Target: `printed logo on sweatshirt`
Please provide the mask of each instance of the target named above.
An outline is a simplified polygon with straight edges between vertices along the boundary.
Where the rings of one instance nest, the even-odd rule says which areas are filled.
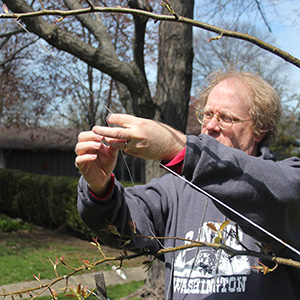
[[[180,251],[175,260],[174,265],[174,269],[173,284],[175,293],[184,294],[202,294],[225,293],[242,293],[246,291],[247,277],[251,271],[251,266],[247,256],[236,256],[232,257],[224,251],[219,250],[217,251],[212,248],[191,248]],[[200,233],[194,233],[194,231],[187,232],[185,236],[186,239],[203,241],[212,243],[217,236],[206,224],[213,223],[218,229],[220,224],[212,222],[207,222],[202,226]],[[226,239],[226,245],[237,250],[242,250],[242,246],[240,245],[235,237],[236,233],[234,225],[229,224],[226,228],[225,241]],[[239,239],[242,244],[243,241],[243,232],[239,231]]]

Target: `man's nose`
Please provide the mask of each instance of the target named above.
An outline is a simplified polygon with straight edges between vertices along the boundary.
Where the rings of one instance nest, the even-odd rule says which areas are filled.
[[[218,125],[218,120],[216,116],[214,116],[207,122],[206,127],[206,129],[209,130],[219,131],[220,129],[220,127]]]

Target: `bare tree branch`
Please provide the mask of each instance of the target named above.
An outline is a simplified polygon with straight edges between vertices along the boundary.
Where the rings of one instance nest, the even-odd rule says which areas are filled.
[[[51,288],[55,284],[60,281],[66,281],[65,291],[68,286],[68,279],[82,271],[91,270],[99,265],[109,261],[119,261],[121,265],[124,260],[128,260],[147,255],[148,253],[141,251],[141,252],[129,255],[125,251],[118,257],[106,257],[101,248],[100,244],[96,241],[96,243],[92,243],[97,247],[103,257],[103,258],[93,263],[85,262],[82,266],[75,268],[67,264],[63,258],[60,259],[60,263],[64,265],[66,268],[72,271],[68,274],[59,277],[56,272],[56,278],[48,283],[44,284],[40,283],[40,286],[34,287],[12,292],[4,292],[0,293],[0,296],[9,296],[20,295],[31,292],[38,291],[38,293],[30,299],[35,299]],[[174,239],[189,242],[181,246],[170,248],[160,249],[154,256],[156,257],[170,252],[199,247],[208,247],[225,251],[233,256],[253,256],[274,263],[276,266],[272,269],[265,267],[271,271],[275,270],[277,265],[279,264],[297,268],[300,268],[300,262],[289,259],[268,255],[258,252],[246,250],[237,250],[222,244],[217,243],[201,242],[183,238],[161,237],[155,237],[156,239]],[[154,237],[151,236],[135,236],[126,238],[144,238],[153,239]],[[263,273],[263,268],[260,269]]]
[[[149,17],[157,21],[164,21],[184,23],[216,33],[223,37],[230,37],[247,41],[254,44],[263,49],[272,53],[277,56],[294,65],[300,69],[300,60],[286,52],[276,47],[262,41],[255,37],[242,33],[225,29],[212,25],[180,16],[168,15],[162,15],[142,10],[127,8],[113,7],[94,7],[92,8],[85,8],[77,10],[71,10],[67,11],[59,10],[44,10],[35,12],[28,10],[24,13],[0,14],[0,18],[13,18],[18,20],[40,16],[51,15],[67,16],[83,14],[95,12],[108,13],[108,12],[115,13],[119,13],[132,14]],[[13,2],[6,0],[2,2],[4,2],[7,4]]]
[[[141,71],[144,75],[146,77],[145,71],[144,54],[145,37],[146,27],[147,22],[149,18],[136,15],[133,15],[134,19],[135,28],[134,49],[134,59],[138,66]],[[139,6],[139,2],[136,0],[130,0],[129,3],[130,7],[134,9],[139,9],[148,11],[152,11],[151,7],[149,5],[147,6],[141,7]]]
[[[60,27],[47,22],[41,18],[37,18],[32,15],[32,8],[24,0],[6,0],[4,1],[12,11],[23,11],[27,16],[29,12],[30,17],[23,19],[27,29],[41,37],[50,44],[57,48],[57,49],[65,51],[82,60],[91,66],[107,74],[116,80],[122,82],[129,90],[133,104],[134,112],[136,115],[148,118],[153,118],[155,113],[155,107],[153,103],[149,88],[145,83],[145,77],[137,66],[135,62],[129,63],[124,62],[114,55],[106,48],[96,48],[76,37],[69,32],[60,28]],[[91,13],[97,11],[91,8],[86,9],[70,10],[79,12],[82,11]],[[16,17],[16,14],[12,14],[17,21],[21,18]],[[52,11],[44,10],[42,12],[47,12],[46,15]],[[82,13],[75,13],[75,15],[81,15]],[[68,1],[72,4],[72,0]]]
[[[86,1],[90,6],[92,9],[94,6],[94,5],[90,0],[86,0]]]
[[[0,62],[0,66],[4,66],[7,63],[13,60],[14,59],[16,59],[17,54],[19,54],[23,50],[36,42],[36,40],[32,41],[23,46],[18,49],[7,58],[4,61]],[[2,47],[2,45],[0,45],[0,50]]]
[[[22,29],[18,29],[13,31],[2,33],[0,34],[0,38],[11,37],[13,35],[15,35],[23,32],[25,31],[21,28]]]
[[[100,44],[101,49],[106,52],[110,53],[110,55],[117,57],[115,53],[115,49],[107,32],[107,31],[100,18],[97,18],[96,20],[91,17],[87,15],[76,15],[77,18],[84,27],[88,29],[88,30],[96,39]],[[64,0],[65,3],[70,10],[74,10],[83,9],[83,8],[79,3],[78,1],[74,0]]]
[[[3,39],[1,43],[0,44],[0,48],[1,50],[4,46],[9,40],[12,36],[18,34],[22,32],[23,32],[25,31],[21,28],[22,29],[18,29],[13,31],[7,32],[0,34],[0,38],[2,38]]]
[[[257,6],[263,20],[269,31],[272,32],[272,31],[269,25],[263,12],[260,4],[258,0],[255,0]]]
[[[134,254],[130,255],[122,255],[118,257],[106,257],[106,256],[102,259],[95,262],[91,263],[88,265],[82,265],[81,267],[75,268],[67,264],[61,259],[61,263],[67,267],[68,268],[72,270],[69,274],[61,276],[58,276],[53,280],[46,284],[44,284],[40,283],[40,285],[36,287],[28,288],[22,290],[11,292],[10,293],[6,292],[0,293],[0,297],[3,296],[11,296],[14,300],[13,296],[16,295],[20,295],[25,294],[30,292],[39,291],[36,295],[31,298],[31,299],[35,299],[51,288],[52,286],[58,282],[62,281],[66,281],[66,286],[65,290],[68,286],[68,279],[73,276],[83,271],[90,270],[100,264],[111,261],[119,261],[120,263],[125,260],[136,258],[142,256],[146,255],[145,254],[144,252]]]

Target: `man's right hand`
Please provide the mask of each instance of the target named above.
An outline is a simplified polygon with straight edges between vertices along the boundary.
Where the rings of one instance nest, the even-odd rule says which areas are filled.
[[[108,123],[111,124],[118,125],[118,127],[104,126],[94,126],[93,131],[101,136],[105,136],[107,143],[117,149],[122,150],[131,155],[145,159],[154,160],[170,161],[186,147],[186,136],[181,132],[165,124],[152,120],[137,117],[126,114],[111,114],[107,119]]]
[[[78,137],[78,142],[75,149],[77,156],[75,160],[75,163],[81,173],[89,185],[89,187],[94,194],[100,197],[105,195],[110,184],[111,174],[116,164],[117,159],[118,155],[118,150],[111,146],[105,146],[102,141],[103,141],[104,137],[100,135],[96,134],[92,131],[86,131],[80,133]]]

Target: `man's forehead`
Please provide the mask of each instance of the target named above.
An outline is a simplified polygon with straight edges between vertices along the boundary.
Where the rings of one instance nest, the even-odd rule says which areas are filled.
[[[240,94],[251,93],[251,90],[249,86],[245,81],[240,78],[234,77],[230,77],[224,79],[217,84],[216,87],[220,85],[226,86],[231,88],[231,89],[235,91],[235,93]]]
[[[248,113],[252,100],[251,95],[251,91],[249,87],[241,79],[235,78],[227,78],[218,83],[211,91],[208,97],[206,107],[215,106],[221,110],[230,110],[234,113],[236,110],[236,113]]]
[[[210,94],[217,89],[223,89],[223,92],[226,88],[227,92],[226,90],[227,93],[231,93],[235,95],[240,98],[247,98],[251,99],[251,96],[252,92],[249,86],[242,80],[238,78],[227,78],[218,83],[211,91]]]

